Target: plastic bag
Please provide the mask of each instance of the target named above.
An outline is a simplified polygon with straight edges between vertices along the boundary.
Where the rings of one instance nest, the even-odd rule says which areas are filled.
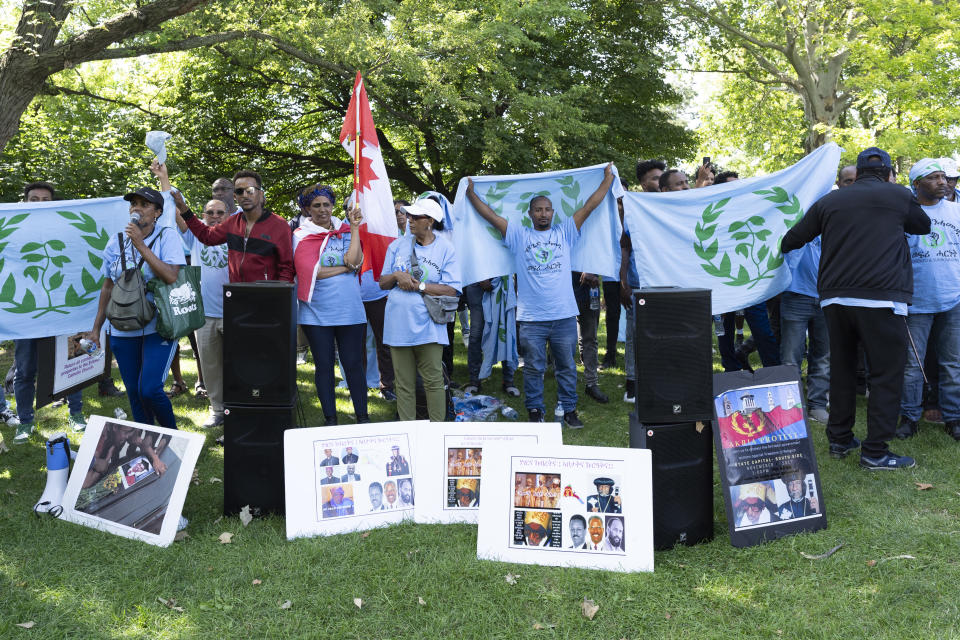
[[[455,416],[455,421],[496,421],[502,404],[497,398],[485,395],[455,394],[452,400]]]

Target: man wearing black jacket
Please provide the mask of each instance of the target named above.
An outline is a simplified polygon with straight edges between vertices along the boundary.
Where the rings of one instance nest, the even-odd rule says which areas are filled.
[[[871,390],[868,401],[867,434],[862,446],[860,466],[871,470],[915,467],[915,459],[890,452],[887,443],[894,436],[902,391],[907,341],[905,317],[913,292],[913,275],[910,254],[904,233],[928,234],[931,222],[909,190],[886,181],[893,169],[887,152],[872,146],[857,155],[857,179],[851,186],[829,193],[814,204],[781,241],[782,253],[794,251],[821,234],[822,250],[819,268],[818,290],[829,333],[831,360],[830,398],[831,407],[827,429],[831,457],[842,458],[861,446],[852,429],[855,419],[857,340],[863,344],[870,370]]]

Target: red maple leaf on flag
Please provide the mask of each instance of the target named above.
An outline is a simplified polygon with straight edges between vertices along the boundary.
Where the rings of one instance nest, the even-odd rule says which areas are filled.
[[[372,181],[376,180],[380,176],[377,176],[373,168],[373,160],[361,151],[360,164],[358,174],[359,188],[360,192],[369,189]]]

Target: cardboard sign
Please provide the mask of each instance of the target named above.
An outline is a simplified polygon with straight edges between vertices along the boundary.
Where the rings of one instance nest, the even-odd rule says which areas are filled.
[[[813,444],[809,434],[796,368],[788,366],[763,367],[754,373],[744,371],[714,374],[715,444],[732,545],[744,547],[803,531],[814,531],[827,527],[822,491]]]
[[[172,544],[195,465],[204,441],[204,435],[94,415],[90,417],[63,498],[63,519],[79,524],[159,546]]]
[[[415,513],[415,521],[427,523],[477,522],[482,493],[481,472],[483,457],[483,447],[489,444],[515,444],[532,445],[541,444],[562,445],[561,426],[557,423],[532,423],[459,422],[455,423],[432,423],[429,428],[417,432],[416,445],[417,457],[424,462],[414,476],[414,484],[419,501]]]
[[[477,558],[529,564],[590,568],[627,572],[653,570],[651,455],[649,450],[575,446],[535,445],[519,442],[508,446],[485,446],[482,479],[485,500],[481,503],[477,546]]]
[[[416,502],[412,475],[422,461],[414,455],[414,432],[427,424],[423,421],[403,422],[293,429],[284,432],[284,460],[287,539],[369,529],[413,518]]]
[[[90,356],[82,350],[79,343],[84,332],[68,335],[63,335],[39,339],[37,343],[38,357],[36,409],[44,406],[92,384],[105,376],[109,376],[112,357],[104,326],[100,337],[103,356],[97,357]]]

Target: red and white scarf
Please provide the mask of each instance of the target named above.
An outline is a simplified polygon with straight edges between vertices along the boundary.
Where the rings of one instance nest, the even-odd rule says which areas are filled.
[[[311,302],[317,275],[317,270],[321,257],[330,237],[341,237],[346,233],[350,233],[351,229],[350,224],[342,223],[340,227],[331,231],[316,224],[308,217],[304,216],[300,226],[294,232],[294,237],[298,239],[298,243],[294,252],[294,264],[298,282],[297,287],[298,299],[307,303]],[[335,225],[339,221],[335,218],[331,218],[331,222]]]

